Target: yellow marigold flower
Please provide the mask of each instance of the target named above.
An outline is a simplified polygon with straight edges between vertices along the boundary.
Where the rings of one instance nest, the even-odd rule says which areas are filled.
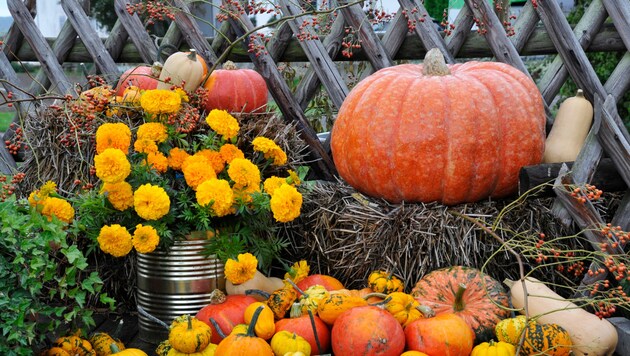
[[[71,205],[65,200],[60,198],[52,197],[47,197],[43,202],[42,215],[46,216],[51,222],[54,215],[60,220],[66,223],[70,223],[74,217],[75,211]]]
[[[235,158],[230,164],[228,170],[228,175],[235,183],[236,188],[259,186],[261,182],[261,178],[259,168],[253,163],[247,159]]]
[[[199,155],[207,158],[208,161],[213,168],[216,174],[220,173],[225,168],[225,164],[224,160],[219,152],[208,149],[203,150],[199,151],[194,155]]]
[[[177,112],[180,110],[182,98],[176,91],[157,89],[144,91],[140,99],[140,104],[146,113],[153,115],[166,114],[172,114]]]
[[[301,184],[301,180],[296,172],[292,170],[288,170],[289,176],[290,177],[286,178],[287,183],[291,185],[298,186]]]
[[[144,184],[137,189],[134,193],[134,207],[137,214],[142,218],[146,220],[155,220],[159,219],[168,213],[170,208],[170,198],[163,188],[155,185],[148,184]]]
[[[97,128],[96,135],[96,150],[98,155],[108,148],[116,148],[127,154],[131,141],[131,132],[128,126],[122,123],[104,123]]]
[[[219,152],[225,163],[229,164],[233,159],[238,158],[245,158],[244,153],[236,146],[232,144],[225,144],[220,148]]]
[[[240,200],[245,203],[250,203],[253,199],[252,194],[258,192],[260,192],[260,185],[256,185],[252,186],[238,187],[233,187],[233,191],[234,193],[235,199]]]
[[[137,133],[137,139],[141,140],[146,139],[154,141],[158,143],[162,143],[168,138],[167,129],[165,125],[161,123],[157,122],[148,122],[150,123],[145,123],[139,126]]]
[[[273,192],[278,188],[284,183],[286,183],[286,179],[284,178],[279,177],[275,176],[273,176],[266,179],[263,184],[263,188],[266,193],[273,196]]]
[[[125,227],[117,224],[115,224],[108,226],[103,226],[97,239],[100,249],[104,252],[116,257],[122,257],[128,254],[132,248],[132,237]]]
[[[255,138],[252,142],[255,151],[262,152],[265,158],[273,160],[273,164],[278,166],[286,164],[287,159],[287,155],[274,141],[264,137],[259,137]]]
[[[222,136],[225,140],[229,140],[237,136],[240,129],[238,122],[234,117],[224,110],[213,109],[206,118],[206,121],[212,130],[213,130],[218,134]]]
[[[52,194],[57,193],[57,187],[55,182],[49,180],[40,187],[40,189],[32,191],[28,197],[29,205],[32,207],[43,204],[44,200]]]
[[[181,170],[184,162],[190,155],[184,150],[177,147],[174,148],[169,151],[168,163],[169,167],[175,170]]]
[[[190,164],[197,163],[201,163],[206,165],[210,165],[210,162],[209,162],[207,157],[202,155],[195,154],[193,155],[188,157],[183,161],[182,166],[182,171],[186,170],[186,167]]]
[[[236,284],[240,284],[245,282],[253,278],[257,270],[258,263],[257,258],[250,253],[246,253],[244,254],[239,254],[236,260],[229,258],[225,264],[224,268],[224,272],[225,276],[231,283]]]
[[[294,283],[298,283],[306,277],[307,277],[310,271],[310,267],[305,259],[294,263],[290,268],[288,272],[284,274],[284,279],[291,279]]]
[[[134,142],[134,149],[136,152],[143,153],[153,153],[158,152],[158,147],[155,141],[148,139],[139,139]]]
[[[285,183],[276,189],[270,200],[270,207],[277,222],[288,222],[293,220],[299,216],[303,200],[302,195],[298,192],[296,188]]]
[[[116,210],[123,211],[133,206],[134,199],[133,198],[133,193],[131,185],[125,181],[115,183],[104,183],[101,190],[101,194],[105,194],[108,200]]]
[[[188,186],[192,188],[193,190],[197,190],[197,187],[204,182],[210,179],[216,178],[216,174],[212,166],[211,166],[204,160],[200,161],[192,161],[192,163],[185,164],[183,169],[184,177]],[[185,162],[189,162],[190,158],[185,161]]]
[[[156,229],[151,226],[146,225],[138,224],[135,229],[134,234],[132,238],[132,243],[137,252],[146,254],[154,251],[158,245],[160,241],[160,239]]]
[[[221,179],[211,179],[202,183],[197,187],[196,196],[198,204],[202,206],[206,206],[210,204],[213,211],[219,218],[232,212],[232,207],[234,200],[233,192],[228,181]]]
[[[166,172],[168,167],[168,160],[166,156],[160,152],[152,152],[147,154],[147,162],[151,167],[157,171],[157,172],[162,173]]]
[[[186,91],[181,88],[177,87],[179,88],[175,88],[174,91],[180,96],[181,100],[185,102],[189,102],[189,98],[186,92]]]
[[[109,148],[94,157],[94,162],[97,177],[106,183],[116,183],[125,180],[130,173],[131,169],[131,166],[124,152],[119,149],[113,148]]]

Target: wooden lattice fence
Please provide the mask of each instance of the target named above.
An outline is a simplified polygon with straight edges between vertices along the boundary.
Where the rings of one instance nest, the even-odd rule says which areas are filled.
[[[247,34],[255,27],[245,12],[222,23],[221,31],[234,39],[243,37],[242,46],[225,53],[226,40],[220,36],[210,40],[203,36],[185,0],[170,0],[176,10],[175,17],[160,43],[196,49],[211,67],[225,60],[250,61],[263,76],[280,111],[286,119],[297,123],[314,159],[313,168],[321,178],[330,180],[337,174],[326,143],[322,143],[306,118],[305,109],[322,86],[332,102],[339,109],[349,91],[334,61],[346,59],[340,54],[346,27],[355,28],[363,45],[352,60],[368,60],[371,71],[394,65],[396,59],[422,58],[428,49],[437,47],[444,53],[447,63],[454,63],[458,58],[487,57],[509,64],[530,76],[521,56],[536,54],[557,54],[537,83],[545,103],[551,104],[565,81],[571,77],[595,106],[594,122],[586,143],[569,173],[562,169],[557,180],[567,183],[581,184],[591,182],[603,155],[608,154],[626,187],[630,187],[630,137],[615,107],[630,85],[630,0],[594,0],[573,29],[555,0],[531,0],[526,3],[514,25],[515,36],[509,36],[490,3],[482,0],[465,0],[465,5],[458,15],[451,33],[445,36],[431,21],[423,21],[428,15],[420,0],[399,0],[400,8],[383,35],[378,35],[370,25],[361,4],[338,0],[338,14],[327,37],[320,39],[310,25],[305,26],[301,18],[304,10],[289,0],[277,0],[285,20],[267,44],[259,37],[250,38]],[[33,21],[35,0],[6,0],[15,22],[6,36],[0,55],[0,71],[6,91],[13,91],[18,100],[25,100],[17,106],[19,112],[28,113],[27,101],[47,88],[62,95],[72,93],[73,86],[60,65],[65,62],[93,62],[99,73],[114,78],[119,75],[117,62],[155,62],[158,50],[156,42],[146,31],[139,17],[126,11],[127,0],[116,0],[114,9],[119,19],[104,42],[91,27],[86,14],[88,0],[60,0],[68,19],[56,39],[45,39]],[[557,188],[556,216],[567,221],[573,220],[583,229],[604,221],[590,204],[576,204],[563,189]],[[626,53],[606,83],[601,83],[584,51],[617,51]],[[42,69],[28,90],[22,93],[9,84],[19,82],[10,62],[18,60],[39,60]],[[280,61],[310,61],[310,66],[294,92],[289,88],[278,68]],[[628,190],[611,222],[627,231],[630,227],[630,190]],[[3,171],[10,172],[16,167],[15,159],[2,147],[0,165]],[[586,231],[587,235],[597,250],[605,237],[594,231]],[[266,50],[251,53],[247,51],[249,45]],[[553,121],[548,109],[548,125]],[[472,30],[475,24],[484,31]],[[9,130],[4,139],[14,134]],[[409,23],[415,24],[409,33]]]

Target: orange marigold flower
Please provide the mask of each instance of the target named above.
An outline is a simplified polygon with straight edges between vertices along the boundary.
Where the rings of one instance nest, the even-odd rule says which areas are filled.
[[[261,182],[260,170],[256,165],[247,159],[235,158],[230,164],[228,170],[228,175],[235,183],[234,187],[237,188],[259,186]]]
[[[190,155],[184,150],[180,148],[176,147],[172,149],[171,149],[169,153],[168,162],[169,167],[175,170],[181,170],[184,162]]]
[[[207,206],[209,205],[213,212],[219,217],[224,216],[232,212],[232,207],[234,200],[233,193],[228,181],[221,179],[209,179],[202,183],[197,187],[196,196],[198,204],[202,206]]]
[[[270,207],[277,222],[288,222],[293,220],[299,216],[302,204],[302,195],[298,192],[296,188],[285,183],[275,190],[273,195],[270,200]]]
[[[123,211],[133,206],[133,192],[132,188],[130,184],[124,181],[116,183],[104,183],[101,190],[101,194],[105,194],[108,200],[116,210]]]
[[[158,152],[158,147],[155,141],[148,139],[139,139],[134,142],[134,149],[136,152],[143,153],[153,153]]]
[[[278,188],[284,183],[286,183],[286,179],[284,178],[279,177],[275,176],[273,176],[266,179],[263,184],[263,188],[266,193],[273,196],[273,192]]]
[[[188,186],[190,186],[193,190],[197,190],[197,187],[202,183],[210,179],[216,178],[216,174],[212,166],[207,163],[205,159],[201,161],[192,161],[192,163],[185,164],[183,169],[184,177]],[[185,161],[185,162],[189,162],[190,158]]]
[[[287,155],[274,141],[264,137],[259,137],[255,138],[252,142],[255,151],[262,152],[265,158],[272,160],[274,165],[280,166],[285,164],[287,160]]]
[[[131,165],[126,156],[120,149],[112,148],[108,148],[94,157],[94,163],[97,177],[106,183],[116,183],[125,180],[131,171]]]
[[[225,140],[229,140],[237,136],[240,129],[238,122],[234,117],[224,110],[213,109],[206,118],[206,121],[212,130],[213,130],[218,134],[222,136]]]
[[[220,148],[219,152],[225,163],[229,164],[233,159],[238,158],[245,158],[244,154],[236,145],[230,144],[225,144]]]
[[[132,237],[125,227],[117,224],[103,226],[97,239],[100,249],[104,252],[116,257],[122,257],[127,255],[131,250],[133,246],[132,243]]]
[[[151,115],[168,114],[172,114],[178,112],[180,109],[182,100],[180,95],[175,91],[159,89],[155,89],[153,90],[148,90],[144,91],[140,99],[140,103],[145,112]]]
[[[104,123],[97,128],[96,135],[96,151],[98,155],[108,148],[116,148],[127,154],[131,141],[131,132],[128,126],[122,123]]]
[[[160,240],[159,236],[156,229],[151,226],[147,225],[138,224],[135,229],[134,234],[132,238],[132,243],[137,252],[145,254],[153,252],[159,244]]]
[[[258,263],[257,258],[250,253],[246,253],[244,254],[239,254],[236,260],[230,258],[226,262],[224,268],[224,272],[225,276],[231,283],[236,284],[240,284],[245,282],[253,278],[257,270]]]
[[[225,168],[225,164],[224,160],[219,152],[208,149],[203,150],[199,151],[194,155],[199,155],[207,158],[208,161],[213,168],[216,174],[220,173]]]
[[[137,189],[134,193],[134,208],[138,216],[146,220],[158,220],[169,212],[170,206],[170,198],[163,188],[155,185],[148,184],[144,184]]]
[[[74,217],[75,211],[71,205],[66,200],[59,198],[53,197],[49,197],[43,201],[42,215],[47,217],[50,222],[54,216],[60,220],[66,223],[71,223]]]
[[[165,125],[161,123],[157,122],[148,122],[150,123],[145,123],[139,126],[137,133],[137,138],[140,140],[146,139],[154,141],[158,143],[162,143],[168,138],[167,129]]]
[[[157,171],[157,172],[162,173],[166,172],[168,167],[168,160],[166,156],[165,156],[160,152],[156,152],[154,153],[152,152],[147,154],[147,162],[151,167]]]

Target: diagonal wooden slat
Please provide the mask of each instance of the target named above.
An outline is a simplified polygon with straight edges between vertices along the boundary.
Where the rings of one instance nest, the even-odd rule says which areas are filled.
[[[218,58],[211,48],[207,40],[202,36],[202,32],[194,18],[190,15],[190,11],[186,1],[182,0],[172,0],[177,10],[175,12],[175,21],[180,29],[183,37],[190,47],[195,49],[200,56],[205,60],[209,68],[214,66],[218,62]]]
[[[104,75],[117,76],[119,72],[117,65],[107,51],[103,43],[100,39],[96,31],[92,26],[86,13],[80,5],[77,0],[62,0],[61,5],[69,20],[72,24],[80,38],[86,47],[99,71]]]
[[[341,8],[341,12],[349,25],[357,32],[358,30],[359,38],[362,42],[361,45],[375,71],[384,68],[394,65],[389,53],[385,49],[361,7],[361,5],[355,3],[349,6]],[[350,1],[346,0],[337,0],[342,5],[348,5]]]
[[[382,38],[382,42],[386,52],[389,54],[390,58],[394,58],[403,43],[408,32],[407,24],[406,19],[402,13],[402,9],[399,9],[396,14],[391,21],[389,28]]]
[[[331,157],[326,151],[320,142],[315,131],[311,127],[303,111],[296,100],[293,96],[288,86],[282,77],[274,61],[268,53],[262,52],[257,55],[254,53],[250,53],[250,58],[260,73],[266,81],[268,87],[274,99],[286,120],[296,123],[302,137],[308,145],[312,156],[314,160],[313,167],[317,175],[325,179],[329,180],[333,179],[336,174],[335,167]],[[245,14],[241,14],[238,19],[230,18],[229,20],[238,37],[245,36],[247,42],[250,38],[244,35],[255,27]],[[258,45],[262,45],[259,38],[254,41],[259,41]]]
[[[157,60],[157,48],[146,30],[137,14],[130,15],[126,10],[126,6],[129,1],[127,0],[115,0],[114,9],[118,17],[118,21],[122,23],[132,41],[138,50],[143,61],[150,64]]]
[[[538,15],[532,3],[533,2],[527,2],[521,10],[519,15],[514,25],[514,36],[512,36],[512,42],[517,51],[520,53],[527,43],[539,21]]]
[[[3,44],[2,49],[10,61],[15,61],[20,59],[15,56],[21,46],[21,45],[24,40],[24,36],[20,30],[17,23],[14,21],[9,28],[3,39]],[[33,18],[36,16],[36,0],[26,0],[24,3]]]
[[[290,27],[288,23],[281,23],[277,31],[276,31],[267,48],[271,56],[275,61],[279,61],[293,37],[293,32]]]
[[[7,92],[14,92],[15,99],[22,100],[27,100],[30,98],[24,92],[17,90],[11,83],[19,83],[17,75],[13,69],[9,60],[3,51],[0,51],[0,78],[2,78],[0,82]],[[14,158],[9,152],[3,143],[0,147],[0,172],[3,174],[13,174],[17,166]],[[18,114],[28,112],[29,109],[26,102],[22,103],[18,103],[16,107]],[[9,138],[4,135],[3,134],[2,142]]]
[[[444,40],[433,23],[428,13],[422,4],[416,0],[398,0],[404,12],[405,17],[415,22],[415,26],[414,30],[421,40],[426,50],[433,48],[439,48],[445,59],[446,63],[452,64],[455,63],[455,59],[451,52],[449,52]]]
[[[107,51],[114,60],[118,60],[123,52],[124,46],[129,36],[123,25],[121,21],[116,21],[109,35],[105,41],[104,45]]]
[[[590,46],[595,35],[601,27],[607,17],[606,11],[601,0],[593,0],[577,24],[573,32],[582,47],[586,49]],[[551,103],[558,93],[568,77],[569,73],[560,55],[556,55],[551,64],[547,67],[545,72],[539,81],[538,86],[546,103]]]
[[[473,15],[471,11],[467,6],[463,6],[453,23],[455,28],[453,29],[451,34],[446,37],[446,41],[449,52],[456,56],[458,55],[462,47],[466,41],[468,36],[471,31],[473,23]]]
[[[608,79],[604,87],[607,93],[611,94],[617,102],[619,102],[627,90],[628,91],[630,88],[630,75],[627,74],[630,73],[630,52],[626,52],[617,66]]]
[[[604,5],[609,15],[612,19],[615,26],[620,34],[623,41],[627,49],[630,51],[630,1],[608,0],[603,0]]]
[[[62,68],[48,43],[38,29],[27,7],[19,0],[7,0],[7,4],[10,12],[20,30],[25,36],[26,41],[29,43],[47,76],[51,81],[53,88],[62,94],[74,94],[69,80],[65,74]]]
[[[336,107],[340,108],[349,91],[343,79],[336,66],[328,54],[322,43],[318,38],[315,31],[310,24],[303,26],[301,16],[302,11],[299,7],[287,0],[278,0],[284,16],[288,18],[287,22],[295,35],[303,33],[308,38],[301,39],[300,43],[319,79],[328,93],[331,100]]]
[[[485,37],[494,55],[498,61],[511,65],[531,77],[525,65],[515,47],[508,37],[502,24],[496,15],[490,3],[483,1],[465,0],[466,4],[472,12],[474,16],[479,22],[479,30],[485,32]]]

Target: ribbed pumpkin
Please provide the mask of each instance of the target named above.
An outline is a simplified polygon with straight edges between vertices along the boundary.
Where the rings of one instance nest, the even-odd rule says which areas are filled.
[[[175,52],[168,57],[164,63],[159,78],[157,89],[168,89],[174,85],[180,85],[185,82],[183,89],[188,92],[194,92],[200,85],[207,74],[208,69],[205,61],[193,48],[188,52]]]
[[[515,346],[511,344],[502,341],[496,342],[492,340],[489,342],[484,342],[474,347],[470,356],[514,356],[516,351]]]
[[[115,343],[110,346],[111,348],[111,355],[124,356],[149,356],[145,352],[137,348],[128,348],[121,350],[119,350]]]
[[[520,353],[523,356],[538,354],[552,356],[569,356],[573,345],[568,332],[563,328],[556,324],[542,324],[535,322],[530,322],[526,328],[524,340]]]
[[[244,323],[243,315],[246,307],[258,300],[250,296],[242,295],[226,295],[220,290],[216,289],[211,294],[211,303],[204,307],[196,314],[196,318],[210,326],[212,331],[211,342],[217,344],[221,341],[221,337],[214,326],[210,322],[211,317],[218,325],[223,333],[229,334],[235,325]]]
[[[168,338],[173,349],[185,353],[191,353],[198,352],[205,349],[210,342],[212,332],[209,326],[195,318],[187,315],[185,321],[177,318],[171,325]]]
[[[494,337],[495,327],[499,321],[508,317],[510,313],[507,309],[509,305],[509,299],[508,295],[500,283],[491,277],[474,268],[459,266],[453,266],[430,272],[418,281],[411,293],[420,303],[433,309],[437,315],[448,313],[454,313],[466,321],[475,333],[477,343],[488,341]]]
[[[263,307],[259,306],[253,314],[252,319],[246,334],[238,333],[230,334],[220,342],[215,351],[215,355],[246,356],[256,355],[259,356],[274,356],[271,346],[263,339],[256,336],[254,329]]]
[[[455,314],[450,313],[438,315],[430,318],[420,318],[407,325],[404,330],[408,350],[414,350],[423,352],[429,355],[452,356],[468,356],[472,350],[475,336],[472,330],[464,320]]]
[[[143,65],[131,68],[127,70],[121,75],[116,87],[116,96],[123,97],[125,90],[130,86],[134,86],[144,90],[156,89],[158,84],[158,79],[161,70],[161,66],[156,64],[153,66]]]
[[[388,294],[394,292],[404,292],[404,283],[397,277],[386,271],[378,270],[370,273],[368,277],[367,283],[370,288],[375,292]]]
[[[498,340],[515,345],[519,343],[522,334],[526,328],[527,324],[527,317],[524,315],[519,315],[513,318],[509,318],[502,320],[496,325],[495,329],[495,333]]]
[[[209,112],[213,109],[225,110],[234,113],[257,113],[265,111],[268,98],[268,92],[265,80],[260,74],[253,70],[249,69],[239,69],[229,60],[223,65],[223,69],[218,69],[213,71],[203,86],[207,91],[205,110]]]
[[[103,332],[97,332],[90,336],[89,341],[95,351],[97,356],[106,356],[112,354],[111,345],[115,344],[118,350],[124,350],[125,348],[124,344],[119,340],[114,338],[108,334]]]
[[[91,344],[88,340],[84,339],[79,336],[75,335],[71,335],[69,336],[61,337],[56,340],[53,345],[54,347],[58,347],[69,353],[70,355],[77,356],[86,356],[95,354]]]
[[[438,201],[450,205],[465,202],[473,202],[489,197],[505,197],[516,191],[520,167],[540,163],[543,154],[545,135],[545,114],[541,96],[534,82],[521,72],[511,66],[497,62],[471,62],[446,66],[439,50],[433,49],[428,52],[423,65],[405,64],[382,69],[362,81],[349,93],[340,109],[331,133],[331,147],[335,164],[340,176],[356,189],[370,196],[381,197],[392,202],[423,202]]]
[[[401,325],[390,313],[376,306],[361,306],[347,310],[338,317],[331,331],[331,335],[333,354],[337,356],[352,356],[356,355],[371,356],[377,355],[384,356],[398,356],[405,350],[405,334]]]

